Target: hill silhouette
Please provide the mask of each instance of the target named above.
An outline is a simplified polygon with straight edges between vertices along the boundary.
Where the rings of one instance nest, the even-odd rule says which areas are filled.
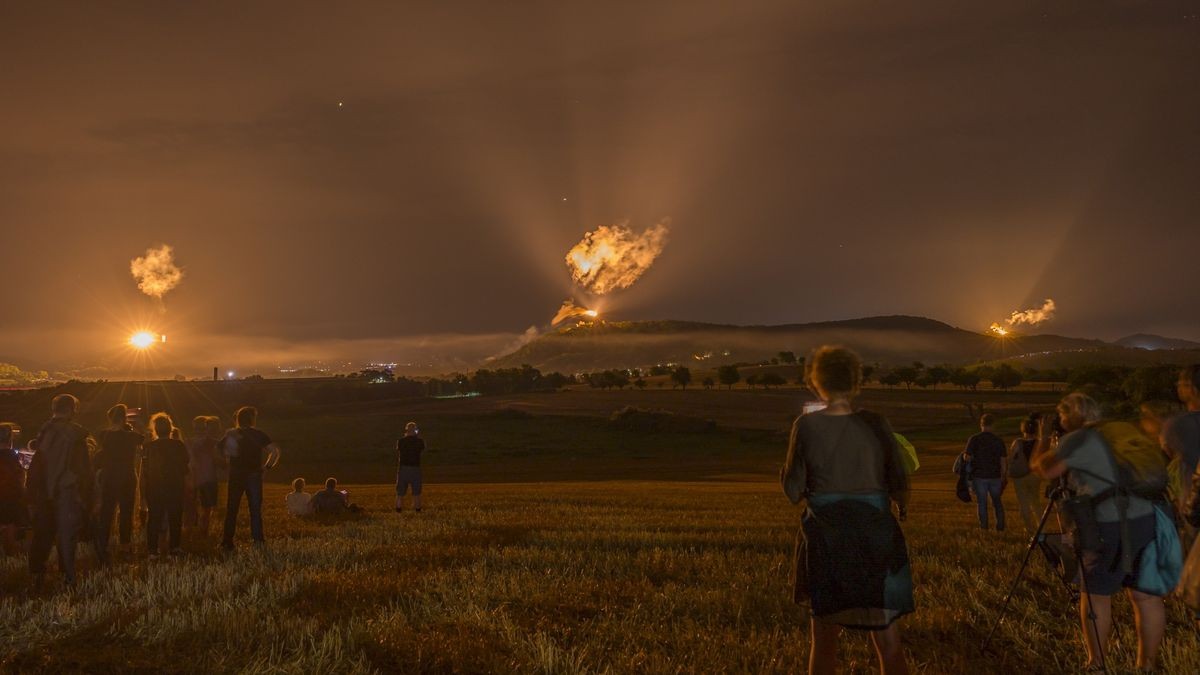
[[[1037,353],[1101,351],[1115,348],[1102,341],[1051,335],[1014,335],[1003,339],[962,329],[929,318],[897,315],[812,323],[766,326],[742,326],[682,321],[602,321],[582,323],[542,335],[511,353],[488,362],[488,367],[512,367],[527,363],[545,371],[575,372],[613,368],[638,367],[673,363],[713,367],[728,363],[751,363],[774,357],[781,351],[792,351],[799,357],[821,344],[843,344],[856,350],[869,362],[896,364],[917,360],[929,363],[968,364]]]

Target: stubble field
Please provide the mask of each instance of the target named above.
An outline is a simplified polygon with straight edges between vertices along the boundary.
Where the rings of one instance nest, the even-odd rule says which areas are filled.
[[[334,524],[286,517],[282,484],[269,485],[266,503],[268,547],[221,557],[214,538],[190,537],[185,558],[150,562],[143,553],[105,569],[94,569],[86,553],[78,589],[31,594],[23,560],[7,559],[0,570],[0,666],[9,671],[168,672],[680,672],[795,672],[803,669],[807,653],[807,615],[789,600],[790,567],[799,510],[788,504],[773,480],[784,451],[776,417],[788,418],[800,392],[773,392],[753,402],[731,400],[730,410],[761,409],[760,423],[732,425],[719,418],[716,432],[625,430],[605,420],[614,400],[587,392],[576,398],[495,401],[485,409],[364,407],[276,421],[275,435],[293,452],[271,479],[281,482],[303,474],[313,483],[347,465],[373,479],[348,487],[366,513]],[[969,428],[960,400],[942,393],[868,392],[866,404],[883,411],[916,441],[923,460],[905,532],[913,561],[918,610],[901,623],[910,662],[917,672],[1073,672],[1082,664],[1074,607],[1040,559],[1033,566],[989,655],[978,649],[1023,553],[1023,538],[1010,497],[1010,532],[978,532],[973,507],[954,500],[947,464]],[[373,439],[410,415],[420,418],[430,441],[425,512],[394,514],[386,440]],[[1200,648],[1180,606],[1172,604],[1162,672],[1200,672]],[[1134,643],[1128,604],[1117,602],[1118,630],[1109,656],[1117,665],[1132,666]],[[1032,392],[986,401],[1013,425],[1022,408],[1045,405],[1052,395]],[[846,672],[868,672],[874,663],[865,638],[851,634],[842,652]],[[662,392],[625,392],[623,397],[664,395],[653,408],[695,413]],[[335,444],[362,433],[341,463]]]

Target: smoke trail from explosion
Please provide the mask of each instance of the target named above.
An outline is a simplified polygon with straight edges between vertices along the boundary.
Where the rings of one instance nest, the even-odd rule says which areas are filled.
[[[1014,326],[1024,324],[1032,326],[1045,322],[1053,318],[1057,308],[1054,300],[1047,298],[1042,307],[1013,312],[1007,321],[1010,326]]]
[[[631,286],[651,266],[666,244],[670,221],[665,219],[639,235],[635,234],[628,226],[628,221],[610,225],[602,225],[584,235],[583,239],[567,253],[566,262],[571,271],[574,281],[592,293],[600,295]]]
[[[130,266],[131,273],[137,282],[139,290],[148,296],[161,300],[164,295],[176,287],[183,278],[183,271],[174,263],[172,247],[165,244],[156,249],[148,249],[145,255],[132,260]]]
[[[595,310],[591,310],[576,304],[573,299],[567,299],[562,305],[551,322],[552,325],[557,325],[569,319],[580,317],[596,318],[599,313]]]

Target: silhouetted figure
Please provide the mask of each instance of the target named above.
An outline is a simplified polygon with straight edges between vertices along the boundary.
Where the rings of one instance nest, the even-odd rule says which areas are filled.
[[[180,553],[182,519],[184,508],[185,482],[188,471],[189,457],[187,448],[180,438],[170,417],[165,413],[156,413],[151,420],[153,439],[146,444],[143,479],[148,503],[149,515],[146,534],[148,550],[151,556],[156,556],[160,551],[159,547],[160,535],[165,525],[168,532],[170,553],[175,554]]]
[[[73,421],[78,408],[78,399],[69,394],[60,394],[52,400],[52,417],[40,430],[37,439],[37,451],[32,457],[26,483],[27,498],[33,514],[33,532],[29,556],[29,566],[36,587],[41,587],[51,546],[57,546],[60,571],[67,587],[75,584],[75,549],[87,513],[93,504],[95,477],[88,451],[89,431]]]
[[[265,433],[256,428],[257,410],[249,405],[239,409],[235,416],[236,427],[226,433],[221,443],[224,454],[229,458],[229,474],[228,493],[222,547],[227,550],[233,550],[237,516],[243,495],[245,495],[249,511],[251,536],[256,545],[265,545],[262,517],[263,470],[277,463],[280,453],[278,448]]]
[[[1019,507],[1021,518],[1026,529],[1031,534],[1036,530],[1041,511],[1042,480],[1040,475],[1032,471],[1030,464],[1034,450],[1037,444],[1038,422],[1032,418],[1028,418],[1021,423],[1022,436],[1012,443],[1007,467],[1008,475],[1012,480]]]
[[[305,516],[312,514],[311,505],[312,495],[303,491],[307,483],[304,478],[299,477],[293,480],[293,491],[287,494],[285,500],[287,512],[293,516]]]
[[[1007,484],[1007,451],[1003,440],[993,432],[994,418],[992,414],[983,414],[979,420],[981,431],[970,438],[964,451],[964,458],[971,464],[973,485],[977,499],[978,515],[981,529],[987,530],[989,525],[988,512],[989,497],[995,509],[996,531],[1005,530],[1005,513],[1001,499],[1003,491]]]
[[[344,514],[350,510],[347,492],[337,490],[337,478],[329,477],[325,483],[325,489],[314,494],[310,502],[311,512],[315,515],[335,516]]]
[[[197,516],[197,529],[204,536],[208,535],[212,513],[217,503],[218,491],[218,471],[226,463],[218,447],[221,433],[219,418],[208,416],[200,416],[193,419],[194,436],[188,445],[189,459],[189,474],[195,497],[199,505]]]
[[[1063,435],[1056,448],[1051,449],[1052,421],[1048,416],[1042,420],[1032,466],[1043,478],[1054,480],[1066,475],[1068,486],[1074,494],[1088,499],[1089,524],[1077,523],[1075,537],[1082,552],[1083,592],[1080,599],[1080,615],[1088,656],[1087,671],[1103,667],[1100,647],[1106,643],[1112,627],[1112,595],[1126,588],[1133,604],[1138,636],[1137,668],[1142,671],[1154,671],[1165,626],[1165,610],[1162,598],[1137,589],[1137,563],[1149,545],[1156,540],[1156,518],[1152,502],[1130,493],[1118,498],[1111,489],[1119,484],[1113,449],[1101,430],[1102,416],[1100,404],[1086,394],[1074,393],[1063,398],[1058,407],[1058,420],[1067,433]],[[1134,569],[1127,574],[1123,564],[1123,553],[1129,553]],[[1095,616],[1094,621],[1089,616],[1089,605]],[[1122,525],[1122,505],[1125,521]]]
[[[417,513],[422,511],[422,500],[423,480],[421,466],[421,456],[425,448],[425,443],[419,435],[419,428],[415,422],[409,422],[405,425],[404,436],[397,441],[398,465],[396,488],[396,500],[395,509],[397,513],[402,511],[404,497],[411,488],[413,508]]]
[[[16,425],[6,422],[0,424],[0,549],[4,556],[16,555],[19,551],[17,537],[19,529],[27,523],[27,511],[24,497],[25,471],[21,464],[14,446],[18,432]]]
[[[119,543],[127,552],[131,545],[133,521],[137,491],[136,462],[144,442],[143,435],[135,431],[127,421],[128,408],[123,404],[118,404],[107,411],[110,427],[99,434],[99,449],[94,462],[98,477],[100,496],[99,519],[96,536],[97,546],[100,551],[107,553],[114,515],[118,518]]]
[[[810,673],[836,673],[841,628],[869,629],[884,674],[901,674],[907,671],[896,619],[914,611],[911,574],[904,537],[890,507],[894,502],[903,514],[908,506],[909,484],[894,433],[885,418],[866,411],[855,412],[851,403],[861,387],[861,359],[845,348],[827,346],[815,350],[806,362],[807,383],[827,405],[824,409],[799,416],[793,425],[786,462],[780,475],[786,495],[794,503],[807,502],[795,556],[794,602],[812,605]]]

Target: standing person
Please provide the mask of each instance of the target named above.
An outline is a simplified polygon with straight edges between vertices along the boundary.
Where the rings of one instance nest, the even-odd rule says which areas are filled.
[[[883,673],[890,675],[908,673],[896,619],[914,611],[912,580],[903,534],[890,508],[895,502],[902,514],[907,507],[910,486],[890,425],[883,417],[864,411],[854,412],[852,402],[861,387],[861,359],[849,349],[825,346],[814,351],[806,363],[806,380],[827,406],[822,410],[802,415],[795,421],[781,478],[785,492],[792,503],[807,502],[796,550],[793,601],[812,605],[809,674],[835,673],[838,663],[838,645],[842,628],[869,630]]]
[[[1030,469],[1030,461],[1038,441],[1038,422],[1032,416],[1023,421],[1020,428],[1022,437],[1013,441],[1010,450],[1010,455],[1007,465],[1007,475],[1013,482],[1022,520],[1028,532],[1032,534],[1037,527],[1042,508],[1041,498],[1042,490],[1042,478]]]
[[[995,512],[996,531],[1005,530],[1005,513],[1001,499],[1003,491],[1007,483],[1007,466],[1006,447],[1002,439],[994,433],[994,415],[985,412],[980,418],[980,432],[970,438],[963,454],[965,459],[971,463],[974,488],[977,500],[978,515],[981,529],[988,530],[988,498],[992,502]]]
[[[1174,468],[1179,477],[1177,507],[1180,513],[1184,513],[1188,510],[1187,497],[1192,491],[1192,483],[1200,461],[1200,364],[1193,364],[1182,369],[1179,375],[1176,388],[1179,399],[1186,407],[1186,412],[1169,420],[1165,425],[1160,439],[1165,451],[1172,457],[1173,461],[1177,458],[1178,462]],[[1185,527],[1184,540],[1185,545],[1190,544],[1196,537],[1196,528],[1189,525]]]
[[[75,550],[85,515],[93,503],[95,476],[88,451],[89,431],[73,421],[78,409],[79,400],[70,394],[60,394],[51,401],[52,417],[40,430],[37,439],[37,451],[32,457],[26,483],[27,499],[33,513],[33,532],[29,556],[29,567],[37,589],[44,583],[46,562],[52,545],[57,547],[60,572],[67,587],[75,585]]]
[[[1065,397],[1058,406],[1058,419],[1066,432],[1055,449],[1050,449],[1051,420],[1043,420],[1032,466],[1043,478],[1054,480],[1066,474],[1069,488],[1077,495],[1092,499],[1094,517],[1093,532],[1085,532],[1086,525],[1077,523],[1077,542],[1095,541],[1091,544],[1080,544],[1083,579],[1080,613],[1088,659],[1087,671],[1105,668],[1101,654],[1112,628],[1112,595],[1125,588],[1133,606],[1138,638],[1137,669],[1148,672],[1155,670],[1158,652],[1165,628],[1165,610],[1162,598],[1136,588],[1136,572],[1144,551],[1155,540],[1156,524],[1153,503],[1132,494],[1126,495],[1125,524],[1122,528],[1118,498],[1093,499],[1108,493],[1118,480],[1111,446],[1099,429],[1102,419],[1100,406],[1095,400],[1080,392]],[[1132,553],[1133,573],[1128,575],[1121,564],[1124,552]],[[1123,538],[1123,528],[1128,534],[1129,540]]]
[[[188,469],[195,496],[199,503],[197,519],[197,529],[201,536],[208,537],[212,512],[216,505],[218,489],[217,476],[218,467],[221,461],[218,445],[219,419],[207,416],[198,416],[193,419],[194,436],[188,445],[189,460]]]
[[[96,458],[96,468],[99,480],[100,504],[98,529],[96,539],[98,550],[107,555],[114,515],[118,517],[118,533],[120,546],[125,554],[130,553],[133,521],[137,489],[136,463],[144,441],[144,436],[134,430],[127,420],[128,410],[125,404],[116,404],[106,413],[111,426],[99,434],[100,449]]]
[[[153,558],[159,554],[159,539],[165,522],[169,539],[169,551],[173,556],[181,553],[181,530],[184,505],[185,484],[189,463],[189,454],[168,414],[161,412],[151,417],[152,440],[146,444],[143,479],[149,508],[149,517],[146,534],[149,553]]]
[[[231,552],[234,548],[234,537],[241,500],[244,493],[248,506],[252,541],[259,546],[265,545],[262,517],[263,470],[277,464],[280,453],[279,449],[265,433],[255,427],[258,411],[252,406],[244,406],[235,413],[236,427],[226,433],[221,443],[224,453],[229,459],[229,473],[228,492],[222,544],[223,549]]]
[[[403,437],[397,441],[397,449],[399,462],[397,474],[395,512],[402,512],[404,496],[411,487],[413,508],[419,514],[422,510],[422,491],[423,485],[421,465],[421,456],[425,448],[425,443],[419,435],[419,429],[416,423],[410,421],[405,426]]]
[[[0,424],[0,553],[4,556],[15,556],[19,551],[17,536],[19,528],[25,524],[27,519],[24,496],[25,472],[21,464],[14,446],[18,432],[17,425],[5,422]]]

